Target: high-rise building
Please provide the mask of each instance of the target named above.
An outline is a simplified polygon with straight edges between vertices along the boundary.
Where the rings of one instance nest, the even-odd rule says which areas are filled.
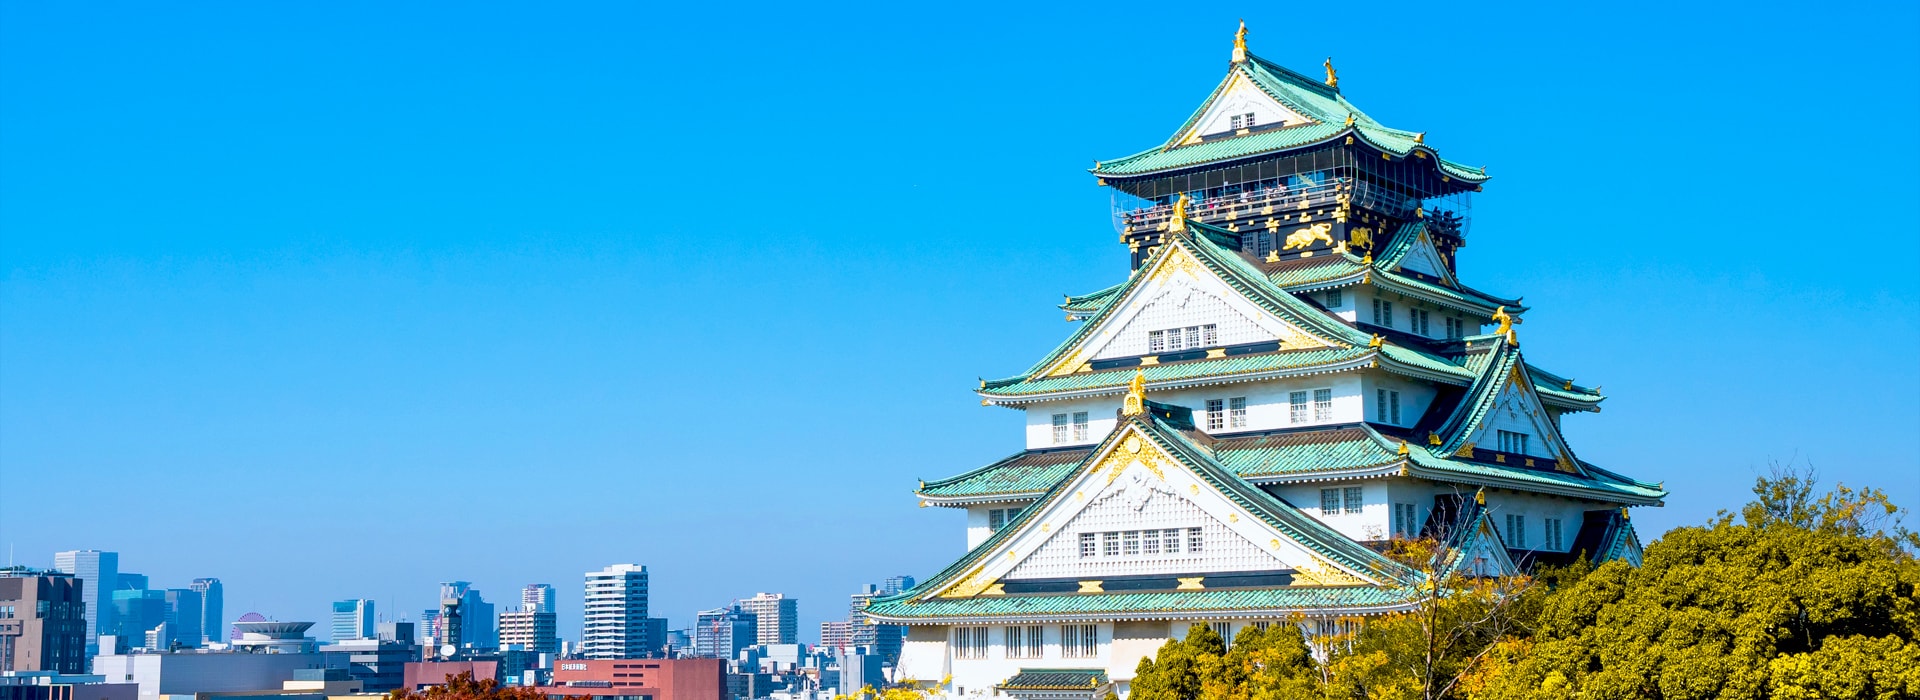
[[[845,620],[834,620],[821,623],[821,646],[836,654],[848,646],[851,640],[850,633],[850,623]]]
[[[754,615],[744,612],[740,605],[730,605],[725,607],[698,612],[695,630],[695,656],[705,658],[732,659],[740,650],[757,643],[757,621]]]
[[[368,639],[374,639],[376,619],[375,601],[368,599],[349,599],[332,602],[331,628],[332,640],[341,641]]]
[[[890,664],[897,662],[906,630],[905,626],[876,623],[867,616],[866,609],[874,599],[885,595],[883,587],[867,584],[860,593],[852,594],[848,620],[848,647],[867,647],[871,653],[877,655]],[[901,580],[906,577],[894,577]]]
[[[778,593],[758,593],[753,597],[740,602],[741,609],[757,617],[757,644],[797,644],[798,621],[797,616],[797,600]]]
[[[163,593],[166,604],[165,620],[168,625],[170,633],[162,646],[166,648],[177,646],[190,648],[200,646],[203,639],[203,632],[201,628],[203,613],[201,594],[190,589],[168,589]]]
[[[441,613],[438,626],[438,643],[442,645],[451,644],[464,649],[492,650],[498,648],[498,643],[494,605],[483,600],[479,591],[466,581],[454,581],[441,583]],[[449,618],[449,613],[457,614],[458,640],[445,639],[457,620]]]
[[[224,619],[224,596],[223,587],[219,578],[195,578],[189,585],[189,589],[200,593],[202,614],[201,627],[203,644],[222,643],[226,641],[226,625]]]
[[[950,677],[944,692],[1006,687],[1026,669],[1101,698],[1104,683],[1127,683],[1138,660],[1199,619],[1230,641],[1238,631],[1296,617],[1317,637],[1357,617],[1417,609],[1423,588],[1448,575],[1505,576],[1536,562],[1640,560],[1641,549],[1625,508],[1661,504],[1666,490],[1580,459],[1560,426],[1603,402],[1600,391],[1528,361],[1518,327],[1524,305],[1468,286],[1458,264],[1487,171],[1444,158],[1423,131],[1389,128],[1349,101],[1329,59],[1324,80],[1250,54],[1243,25],[1217,87],[1166,140],[1133,155],[1097,161],[1090,174],[1111,191],[1113,223],[1131,266],[1113,285],[1060,304],[1075,331],[1028,370],[974,388],[982,403],[1023,411],[1022,453],[916,487],[917,503],[965,511],[965,554],[913,590],[869,601],[866,618],[912,627],[913,644],[895,668],[898,678]],[[1395,539],[1431,538],[1448,568],[1423,574],[1383,555]],[[1552,276],[1555,260],[1528,260],[1533,269]]]
[[[85,673],[87,668],[87,621],[82,579],[63,572],[41,572],[18,567],[0,569],[0,672],[50,671],[69,674]]]
[[[556,616],[553,612],[524,609],[499,613],[499,642],[504,649],[514,644],[535,653],[558,653],[559,641],[557,637]]]
[[[113,624],[102,633],[116,635],[116,649],[99,649],[100,654],[122,653],[134,647],[146,646],[145,641],[148,632],[165,623],[167,610],[166,592],[139,588],[124,588],[112,591],[107,607],[113,611]],[[161,639],[160,647],[166,646],[165,640]]]
[[[112,629],[111,591],[118,581],[118,553],[95,550],[72,550],[55,553],[55,570],[73,575],[80,580],[85,603],[86,634],[88,654],[97,653],[96,641],[101,629]]]
[[[402,686],[405,664],[420,661],[421,648],[416,644],[412,622],[381,622],[377,624],[374,638],[340,641],[318,648],[327,657],[329,668],[345,668],[352,678],[362,681],[366,692],[386,692]]]
[[[522,591],[522,610],[540,612],[554,612],[553,604],[554,590],[550,584],[538,583],[527,585]]]
[[[602,570],[585,573],[584,620],[581,650],[583,658],[592,659],[644,658],[657,647],[647,636],[648,600],[648,574],[645,566],[617,563]]]
[[[903,575],[896,575],[884,579],[881,588],[882,595],[893,595],[912,588],[915,583],[914,577]]]

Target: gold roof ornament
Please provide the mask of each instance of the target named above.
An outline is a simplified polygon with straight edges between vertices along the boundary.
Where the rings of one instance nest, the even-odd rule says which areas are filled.
[[[1123,402],[1122,412],[1123,416],[1137,416],[1144,413],[1145,395],[1144,370],[1136,370],[1136,374],[1129,383],[1128,391]]]
[[[1246,60],[1247,52],[1246,41],[1247,29],[1243,18],[1239,23],[1239,27],[1235,35],[1234,46],[1232,57],[1233,63],[1240,63]]]
[[[1485,506],[1486,502],[1484,493],[1484,489],[1481,489],[1476,492],[1476,505]]]
[[[1414,138],[1414,143],[1419,144],[1424,144],[1424,132],[1417,132]]]
[[[1383,343],[1382,337],[1378,334],[1373,334],[1369,342],[1368,347],[1377,349],[1382,347]]]
[[[1506,312],[1504,306],[1499,306],[1491,317],[1492,320],[1499,324],[1494,334],[1508,334],[1512,329],[1513,319],[1511,315]]]
[[[1409,455],[1410,451],[1408,444],[1405,440],[1401,440],[1398,446],[1397,454],[1403,456]]]
[[[1167,223],[1167,230],[1171,232],[1186,231],[1187,209],[1190,200],[1186,194],[1182,193],[1173,205],[1171,216]]]
[[[1333,88],[1338,89],[1338,77],[1331,61],[1331,57],[1328,57],[1324,63],[1326,77],[1325,81],[1328,86]]]
[[[1439,435],[1435,432],[1430,431],[1428,437],[1428,444],[1431,446],[1440,446],[1444,443]]]
[[[1346,117],[1344,125],[1348,127],[1351,127],[1355,125],[1356,121],[1355,115],[1350,111]]]

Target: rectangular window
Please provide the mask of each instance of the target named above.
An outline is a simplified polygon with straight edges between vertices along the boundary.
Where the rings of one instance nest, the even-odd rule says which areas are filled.
[[[1229,411],[1229,428],[1246,428],[1248,424],[1247,419],[1247,397],[1230,398],[1228,403]]]
[[[1225,414],[1224,401],[1220,399],[1209,399],[1205,401],[1206,427],[1208,431],[1216,431],[1223,430],[1225,426]]]
[[[1051,415],[1052,439],[1054,444],[1063,444],[1068,442],[1069,430],[1068,414],[1064,413]]]
[[[1325,297],[1327,307],[1331,309],[1339,307],[1343,305],[1343,290],[1334,289],[1327,291]]]
[[[955,658],[970,659],[983,659],[987,658],[988,638],[988,628],[962,627],[956,627],[954,631]]]
[[[1348,514],[1357,514],[1362,512],[1363,506],[1363,489],[1360,487],[1346,487],[1343,493],[1344,499],[1344,512]]]
[[[1444,319],[1445,325],[1446,337],[1450,339],[1456,339],[1464,336],[1462,319],[1448,317]]]
[[[1202,345],[1205,347],[1210,347],[1218,345],[1218,333],[1217,324],[1206,324],[1201,327]]]
[[[1227,647],[1231,647],[1233,635],[1232,622],[1211,622],[1209,626],[1214,633],[1219,636]]]
[[[1562,523],[1561,519],[1544,519],[1545,528],[1546,546],[1549,550],[1559,551],[1564,549]]]
[[[1498,450],[1502,452],[1521,454],[1527,454],[1529,434],[1501,430],[1497,432]]]
[[[1314,389],[1314,419],[1319,422],[1333,419],[1333,412],[1332,389]]]
[[[990,530],[996,532],[1004,527],[1007,521],[1007,511],[1002,509],[990,509],[988,515]]]
[[[1390,423],[1397,425],[1401,422],[1400,401],[1400,393],[1392,390],[1389,394],[1389,407]]]
[[[1096,533],[1082,533],[1078,535],[1079,547],[1079,553],[1081,558],[1091,558],[1097,555]]]
[[[1393,323],[1393,304],[1389,301],[1373,299],[1373,321],[1375,325],[1386,327],[1392,327]]]
[[[1323,516],[1337,515],[1340,511],[1341,501],[1341,493],[1339,488],[1321,489],[1321,508]]]
[[[1158,555],[1160,552],[1160,530],[1147,530],[1142,532],[1142,553],[1146,555]]]
[[[1393,508],[1391,528],[1394,535],[1401,538],[1412,539],[1418,537],[1417,507],[1413,504],[1405,503],[1394,503]]]
[[[1086,441],[1089,437],[1089,412],[1076,412],[1072,414],[1072,436],[1074,441]]]
[[[1165,342],[1164,331],[1156,331],[1149,332],[1149,346],[1148,350],[1150,354],[1157,354],[1165,350]]]
[[[1009,626],[1004,628],[1005,640],[1005,657],[1012,659],[1033,659],[1042,657],[1043,648],[1042,626]]]
[[[1126,531],[1122,533],[1122,554],[1125,556],[1136,556],[1140,554],[1140,531]]]
[[[1235,114],[1230,117],[1230,129],[1237,130],[1243,128],[1243,116],[1239,114]]]
[[[1102,534],[1102,551],[1104,556],[1120,556],[1120,537],[1118,532],[1106,532]]]
[[[1168,529],[1163,531],[1162,536],[1165,552],[1169,554],[1175,554],[1180,553],[1181,531],[1177,529]]]
[[[1410,311],[1411,330],[1423,336],[1430,335],[1430,315],[1427,310],[1418,309]]]
[[[1290,407],[1290,422],[1296,424],[1305,423],[1309,421],[1308,404],[1308,392],[1302,391],[1295,391],[1289,393]]]
[[[1062,658],[1094,658],[1098,652],[1097,624],[1071,624],[1061,626],[1061,644]]]
[[[1507,545],[1511,548],[1525,548],[1525,520],[1523,515],[1509,514],[1505,516]]]
[[[1379,388],[1376,392],[1376,422],[1381,423],[1388,423],[1387,408],[1387,391]]]
[[[1188,529],[1187,536],[1187,551],[1190,553],[1198,553],[1203,551],[1203,538],[1202,529],[1198,527],[1193,527]]]

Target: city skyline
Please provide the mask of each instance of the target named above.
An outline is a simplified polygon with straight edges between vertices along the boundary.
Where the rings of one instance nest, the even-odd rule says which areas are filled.
[[[581,573],[626,561],[650,567],[652,615],[684,628],[696,614],[766,590],[798,598],[801,641],[844,613],[848,594],[891,575],[929,576],[965,551],[960,515],[919,509],[913,487],[1018,452],[1018,413],[978,405],[975,382],[1016,372],[1062,333],[1058,296],[1108,285],[1127,262],[1087,168],[1115,147],[1163,138],[1220,70],[1235,15],[1176,16],[1154,31],[1162,59],[1103,75],[1051,69],[1087,60],[1084,37],[1138,36],[1139,5],[1102,17],[1044,13],[1016,23],[925,16],[723,17],[683,7],[655,20],[619,7],[580,7],[563,16],[445,17],[402,7],[383,23],[247,9],[132,9],[105,23],[80,8],[14,7],[0,47],[13,88],[0,96],[5,274],[0,279],[0,540],[21,564],[52,569],[54,551],[102,549],[164,591],[218,576],[228,623],[248,612],[327,625],[330,601],[370,598],[383,618],[418,622],[442,581],[470,580],[500,612],[516,608],[528,583],[552,583],[560,637],[581,638]],[[1530,20],[1574,27],[1548,52],[1489,11],[1439,19],[1438,31],[1476,45],[1487,67],[1435,76],[1418,50],[1308,36],[1263,54],[1305,68],[1332,54],[1347,89],[1384,120],[1417,123],[1492,175],[1465,260],[1486,289],[1527,291],[1527,353],[1608,389],[1604,417],[1567,426],[1587,458],[1666,485],[1669,505],[1633,513],[1643,539],[1745,502],[1751,479],[1776,461],[1813,464],[1828,483],[1883,487],[1909,507],[1920,502],[1920,457],[1858,434],[1901,434],[1920,421],[1920,369],[1853,355],[1779,357],[1778,331],[1843,311],[1888,322],[1878,335],[1895,348],[1920,342],[1912,276],[1857,278],[1850,254],[1810,255],[1802,234],[1737,207],[1705,213],[1696,200],[1748,202],[1756,185],[1797,175],[1748,147],[1778,138],[1745,111],[1775,79],[1855,95],[1863,112],[1902,124],[1920,118],[1914,65],[1893,20],[1843,4],[1811,17],[1776,4],[1742,17],[1738,38],[1679,41],[1725,20],[1691,8],[1656,26],[1567,7],[1534,8]],[[1633,205],[1654,234],[1563,211],[1592,154],[1633,153],[1661,140],[1671,118],[1623,118],[1593,105],[1627,95],[1729,130],[1701,154],[1741,177],[1685,179],[1687,194]],[[734,94],[696,77],[717,53],[777,68],[752,114],[720,109],[689,139],[662,104],[727,102]],[[795,174],[753,172],[749,164],[798,161],[875,105],[916,123]],[[1111,100],[1116,84],[1168,87],[1148,105],[1041,131],[1020,124]],[[1841,166],[1867,200],[1906,197],[1914,176],[1880,159],[1847,159]],[[135,517],[158,495],[203,507],[193,529],[156,528]],[[1759,241],[1719,257],[1700,256],[1692,237],[1729,229]],[[632,36],[647,21],[678,21],[703,29],[641,45]],[[816,553],[806,560],[766,556],[759,544],[790,533]],[[801,40],[884,33],[909,55],[877,62],[875,43]],[[86,516],[39,494],[66,493],[74,474],[88,477]],[[1276,8],[1247,14],[1248,25],[1274,38],[1287,19]],[[765,211],[714,221],[746,189]],[[453,511],[404,507],[450,491],[462,497]],[[432,547],[398,547],[388,530],[431,534]],[[1895,236],[1883,257],[1920,253],[1912,236]],[[756,430],[688,410],[715,403]],[[18,28],[52,23],[91,31],[35,34]],[[1564,132],[1584,135],[1577,149],[1543,147]],[[983,46],[1020,46],[1019,56],[983,55]],[[262,557],[296,541],[301,557]],[[721,503],[737,517],[697,519]]]

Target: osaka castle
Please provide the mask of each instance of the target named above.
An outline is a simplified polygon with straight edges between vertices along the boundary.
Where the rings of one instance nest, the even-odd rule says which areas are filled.
[[[1321,78],[1249,54],[1242,25],[1224,78],[1167,140],[1135,155],[1097,162],[1091,173],[1112,192],[1116,232],[1132,263],[1113,286],[1068,298],[1060,305],[1073,332],[1023,372],[979,384],[983,404],[1025,412],[1025,449],[990,464],[918,486],[920,505],[966,511],[966,554],[908,591],[874,600],[864,612],[877,623],[908,626],[895,679],[916,679],[947,695],[1062,699],[1126,695],[1138,662],[1200,622],[1229,639],[1250,625],[1301,624],[1310,635],[1411,608],[1428,574],[1382,555],[1393,538],[1433,537],[1446,545],[1448,571],[1474,576],[1514,574],[1542,562],[1626,560],[1638,564],[1640,549],[1627,509],[1660,505],[1667,491],[1583,460],[1561,432],[1562,420],[1599,409],[1602,393],[1526,356],[1522,302],[1470,286],[1455,265],[1470,236],[1472,198],[1489,181],[1485,169],[1445,159],[1422,132],[1386,127],[1344,97],[1330,59]]]

